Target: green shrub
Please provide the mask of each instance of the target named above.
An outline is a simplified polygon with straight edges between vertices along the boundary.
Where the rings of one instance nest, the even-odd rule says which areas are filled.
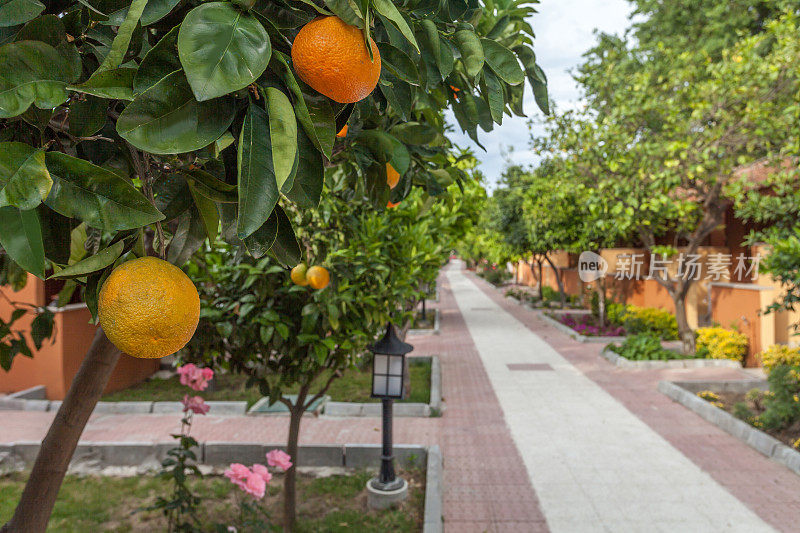
[[[479,273],[484,279],[496,286],[500,286],[511,278],[512,274],[505,270],[505,268],[499,266],[497,267],[488,266],[483,271]]]
[[[703,358],[720,359],[728,359],[742,362],[747,353],[748,345],[748,338],[744,335],[738,332],[729,330],[719,327],[710,327],[708,328],[699,328],[696,333],[697,337],[696,345],[697,357]]]
[[[760,354],[760,359],[764,368],[769,372],[774,368],[781,365],[794,366],[800,366],[800,348],[791,348],[785,345],[773,345]]]
[[[680,355],[670,350],[663,348],[661,344],[661,339],[651,334],[636,334],[630,336],[619,346],[613,344],[606,347],[623,357],[630,360],[667,360],[680,358]]]
[[[548,286],[542,286],[542,292],[541,296],[543,300],[548,301],[560,301],[560,292]]]
[[[764,411],[758,417],[759,427],[776,430],[781,430],[800,420],[800,366],[779,365],[772,368],[768,376],[769,392],[763,395]]]
[[[677,322],[673,314],[659,308],[645,308],[613,302],[608,302],[606,308],[608,322],[623,327],[628,334],[650,334],[665,340],[673,340],[678,338]]]

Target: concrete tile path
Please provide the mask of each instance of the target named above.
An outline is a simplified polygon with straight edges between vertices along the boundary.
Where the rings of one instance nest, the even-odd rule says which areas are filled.
[[[446,532],[631,531],[709,532],[726,531],[800,531],[800,476],[769,460],[656,391],[659,379],[747,379],[746,373],[734,369],[620,370],[599,357],[600,345],[578,343],[540,320],[539,314],[503,297],[501,292],[455,263],[439,277],[440,309],[442,334],[410,337],[416,348],[413,355],[438,355],[442,361],[445,414],[439,419],[395,419],[395,442],[442,445],[444,465]],[[178,418],[173,415],[94,415],[83,437],[84,441],[170,442],[169,434],[178,428]],[[287,419],[280,417],[208,417],[199,417],[192,433],[201,441],[221,441],[277,443],[286,439]],[[380,421],[376,418],[305,418],[301,430],[301,443],[380,443]],[[0,411],[0,443],[41,440],[52,418],[52,413]]]

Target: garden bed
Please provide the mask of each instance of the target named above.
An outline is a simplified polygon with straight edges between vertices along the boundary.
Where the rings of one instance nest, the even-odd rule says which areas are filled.
[[[540,316],[544,321],[559,330],[565,333],[574,339],[580,342],[598,342],[607,343],[620,341],[624,341],[625,337],[621,335],[586,335],[574,329],[557,318],[545,312],[541,312]],[[590,316],[584,313],[574,314],[581,317]],[[571,316],[560,312],[560,319],[564,316]]]
[[[298,477],[298,532],[337,531],[379,532],[390,531],[406,532],[421,531],[423,522],[425,491],[425,473],[419,469],[406,470],[400,474],[409,482],[409,497],[397,510],[373,511],[367,509],[365,483],[375,474],[362,470],[340,470],[336,474],[321,477],[302,472]],[[166,522],[160,510],[143,510],[153,504],[157,496],[165,494],[167,489],[164,481],[153,475],[125,477],[69,476],[64,481],[50,522],[49,531],[166,531]],[[202,480],[193,480],[189,483],[203,499],[200,509],[201,522],[213,531],[212,523],[237,524],[239,509],[237,501],[245,496],[227,480],[221,476],[209,476]],[[13,473],[0,478],[0,524],[10,519],[23,487],[27,474]],[[270,516],[271,527],[265,531],[280,531],[282,475],[278,474],[272,480],[262,504]],[[266,530],[239,527],[238,532]],[[109,495],[116,495],[113,505],[109,505]]]
[[[660,381],[658,387],[659,391],[691,410],[707,421],[717,426],[767,457],[785,466],[800,475],[800,453],[782,440],[734,416],[723,408],[697,395],[705,390],[720,395],[743,395],[754,388],[766,390],[768,384],[765,380],[699,381],[678,382]]]
[[[440,330],[440,314],[438,308],[432,309],[428,308],[426,311],[426,315],[423,319],[421,310],[418,310],[417,315],[406,335],[420,335],[439,334]]]

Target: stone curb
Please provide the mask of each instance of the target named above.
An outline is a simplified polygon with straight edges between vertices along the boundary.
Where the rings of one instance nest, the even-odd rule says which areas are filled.
[[[725,411],[698,397],[695,393],[702,390],[715,388],[719,391],[734,392],[743,392],[752,388],[764,388],[765,382],[753,380],[753,381],[738,380],[736,381],[700,381],[682,382],[660,381],[658,385],[658,390],[676,402],[683,405],[697,414],[707,421],[715,425],[764,455],[781,464],[800,475],[800,453],[794,450],[766,433],[755,428]],[[694,393],[689,389],[697,389]]]
[[[529,308],[539,312],[539,317],[548,324],[552,326],[571,337],[575,340],[582,343],[601,343],[622,342],[628,337],[620,336],[587,336],[577,333],[575,330],[548,316],[541,310],[529,307]]]
[[[430,402],[426,404],[422,403],[395,403],[394,408],[394,415],[400,417],[423,417],[438,416],[442,411],[441,388],[441,364],[437,356],[420,356],[412,358],[420,361],[427,360],[431,362]],[[183,412],[183,403],[176,401],[159,401],[155,402],[141,401],[102,402],[97,403],[93,414],[179,414]],[[45,386],[37,386],[0,398],[0,411],[7,410],[54,412],[59,409],[62,401],[52,401],[32,398],[45,397]],[[381,417],[381,405],[377,403],[333,402],[329,401],[320,407],[326,416],[345,417]],[[208,414],[218,416],[242,416],[250,414],[245,401],[207,401],[210,409]],[[253,413],[259,416],[287,416],[289,413]]]
[[[426,484],[424,511],[424,516],[423,533],[442,533],[443,529],[442,517],[443,503],[443,460],[440,448],[437,444],[428,448],[427,453]]]
[[[617,367],[633,369],[650,369],[683,368],[718,367],[741,368],[741,364],[731,360],[715,359],[676,359],[663,361],[661,360],[649,360],[637,361],[629,360],[608,349],[604,349],[601,353],[601,356]]]
[[[132,442],[82,442],[78,446],[70,466],[71,471],[86,472],[88,468],[95,472],[106,467],[138,467],[138,471],[151,471],[158,470],[169,449],[176,445],[171,442],[164,443]],[[426,477],[423,532],[428,533],[440,533],[442,529],[442,493],[443,479],[442,456],[439,446],[429,446],[400,444],[393,447],[396,463],[405,468],[426,466]],[[376,468],[380,463],[382,445],[374,444],[347,444],[343,445],[316,445],[300,446],[296,463],[299,467],[319,467]],[[200,460],[197,464],[217,467],[226,466],[233,462],[247,463],[264,462],[266,453],[273,449],[285,450],[285,445],[252,443],[206,442],[199,445],[195,452]],[[22,441],[0,446],[0,472],[22,469],[34,461],[40,446],[39,441]]]
[[[434,327],[430,329],[409,329],[406,336],[411,336],[436,335],[440,334],[440,313],[438,308],[430,310],[427,312],[434,311]]]

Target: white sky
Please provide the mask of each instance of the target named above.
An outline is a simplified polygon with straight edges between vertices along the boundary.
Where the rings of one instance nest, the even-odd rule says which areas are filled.
[[[536,34],[534,48],[538,63],[547,74],[550,96],[560,110],[571,108],[578,104],[579,94],[577,86],[569,72],[582,62],[582,56],[595,42],[594,29],[609,33],[621,33],[629,24],[628,16],[632,6],[625,0],[543,0],[536,9],[540,12],[530,20]],[[530,135],[526,118],[505,115],[501,126],[495,125],[494,131],[487,133],[478,128],[478,138],[486,148],[485,152],[471,141],[467,135],[461,133],[451,114],[448,121],[456,127],[451,137],[458,146],[472,147],[488,180],[487,187],[491,189],[507,164],[502,154],[513,147],[512,161],[517,164],[530,164],[538,159],[530,147]],[[534,101],[532,91],[526,81],[524,110],[528,117],[542,116]]]

